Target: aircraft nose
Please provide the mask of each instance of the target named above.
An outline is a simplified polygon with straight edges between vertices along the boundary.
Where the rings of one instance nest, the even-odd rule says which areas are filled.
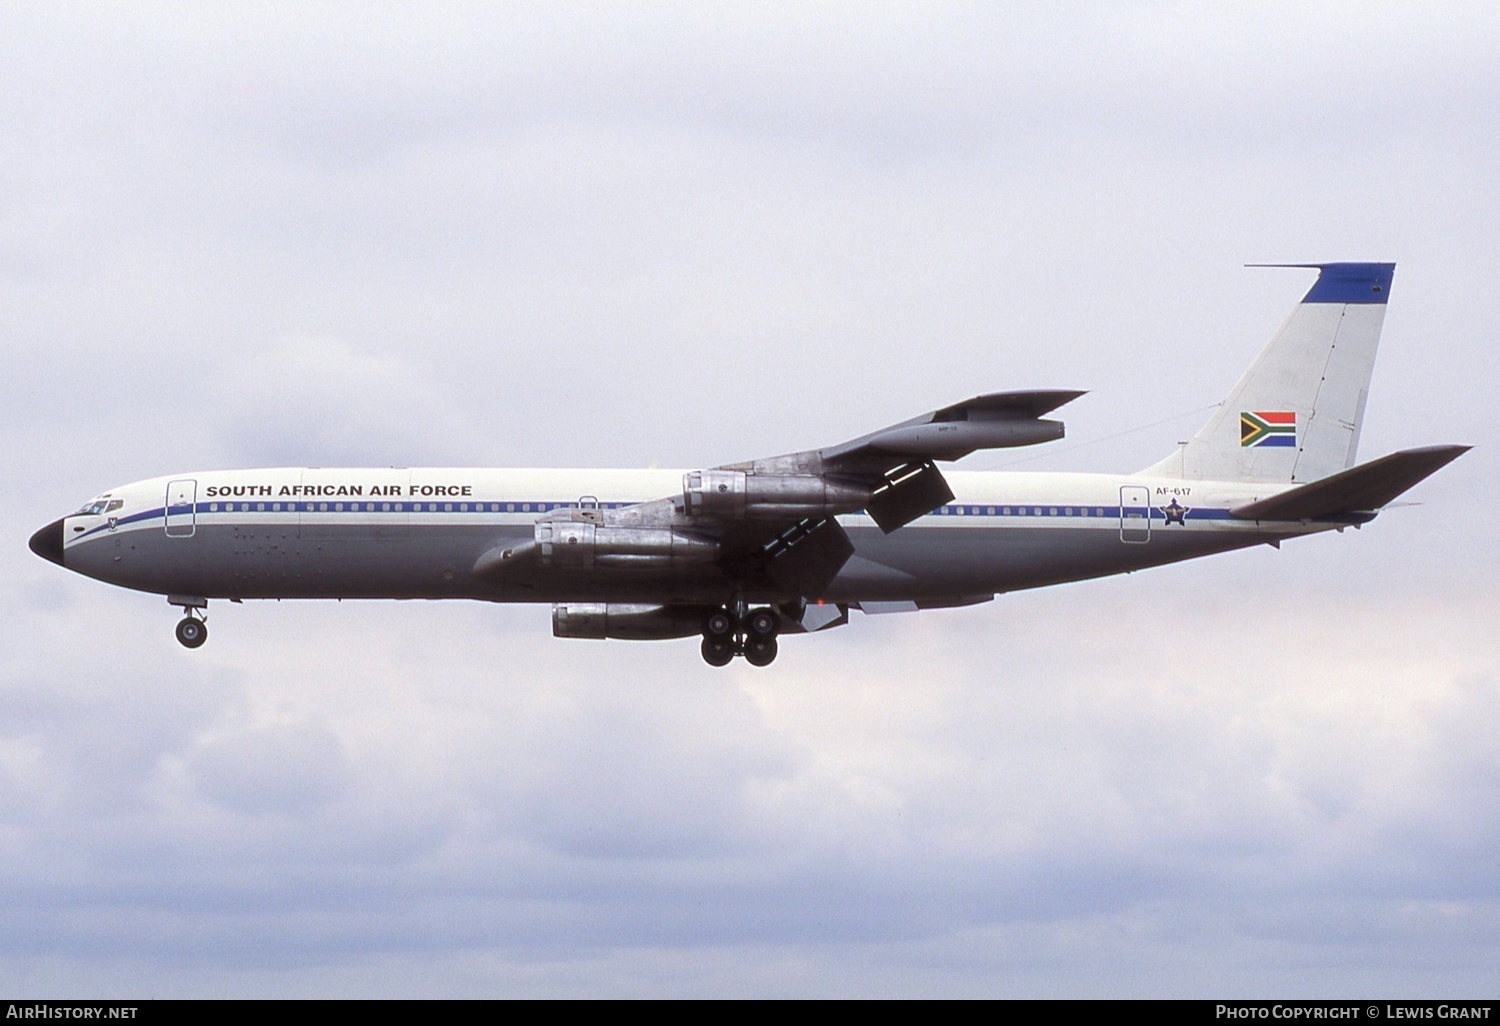
[[[37,555],[59,565],[63,565],[64,519],[58,519],[37,531],[31,536],[29,544],[32,551]]]

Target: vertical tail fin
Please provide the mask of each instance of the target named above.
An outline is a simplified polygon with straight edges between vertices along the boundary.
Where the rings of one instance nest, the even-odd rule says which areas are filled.
[[[1319,480],[1354,464],[1367,394],[1395,265],[1390,263],[1329,263],[1323,264],[1269,265],[1317,268],[1317,281],[1204,427],[1184,447],[1141,473],[1163,477],[1301,483]]]

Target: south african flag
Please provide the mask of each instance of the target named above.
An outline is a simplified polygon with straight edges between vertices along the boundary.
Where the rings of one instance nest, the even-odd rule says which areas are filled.
[[[1241,447],[1296,447],[1296,415],[1294,411],[1257,411],[1240,413]]]

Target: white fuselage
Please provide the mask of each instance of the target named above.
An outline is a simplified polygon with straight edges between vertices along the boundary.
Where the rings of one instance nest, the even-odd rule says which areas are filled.
[[[723,602],[730,586],[717,572],[656,574],[633,571],[567,576],[525,584],[495,583],[472,574],[476,559],[494,547],[529,540],[539,515],[581,503],[611,509],[681,493],[683,472],[674,470],[288,469],[187,473],[114,488],[93,505],[102,509],[66,517],[62,529],[64,566],[92,577],[142,591],[210,598],[470,598],[497,601]],[[839,516],[856,552],[819,598],[832,602],[965,599],[1133,570],[1326,529],[1330,524],[1261,524],[1231,517],[1229,509],[1285,490],[1288,485],[1195,481],[1123,475],[1057,473],[949,472],[955,499],[887,536],[863,513]],[[747,596],[761,602],[782,597],[769,593]]]

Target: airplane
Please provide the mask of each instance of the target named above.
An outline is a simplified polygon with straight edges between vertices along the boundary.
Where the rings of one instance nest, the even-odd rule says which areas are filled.
[[[944,471],[937,467],[975,452],[1050,442],[1064,437],[1064,424],[1045,416],[1085,393],[1069,389],[983,394],[830,447],[698,470],[344,469],[296,468],[183,473],[113,488],[37,531],[29,541],[35,554],[75,572],[123,587],[160,594],[184,613],[175,635],[189,649],[203,645],[210,599],[454,599],[550,603],[556,637],[646,640],[700,637],[703,660],[720,667],[741,656],[757,667],[773,662],[782,635],[811,634],[849,623],[851,611],[874,614],[978,604],[1007,592],[1111,575],[1367,523],[1399,496],[1470,448],[1444,444],[1403,450],[1363,464],[1355,463],[1373,365],[1394,271],[1392,263],[1289,264],[1319,272],[1308,293],[1200,431],[1165,458],[1133,474]]]

